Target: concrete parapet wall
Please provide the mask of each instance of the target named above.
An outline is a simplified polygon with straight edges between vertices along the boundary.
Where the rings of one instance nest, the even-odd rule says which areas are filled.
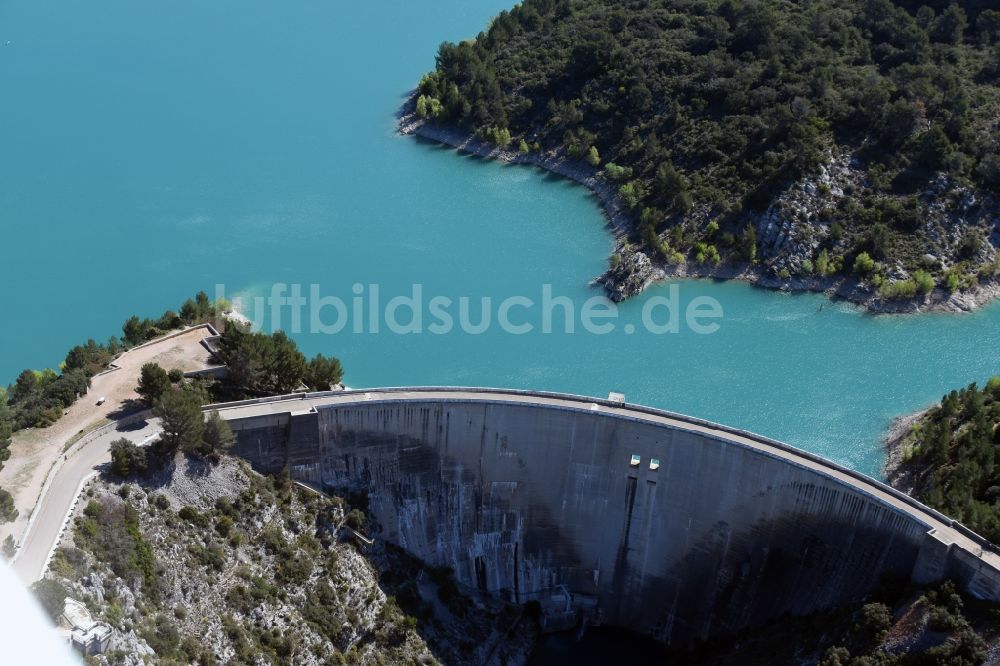
[[[947,577],[954,579],[969,593],[978,598],[996,601],[1000,600],[1000,571],[987,564],[973,553],[952,546],[950,553]]]
[[[952,575],[977,596],[1000,599],[1000,572],[981,558],[928,532],[937,514],[918,511],[873,486],[846,482],[838,467],[812,469],[813,457],[796,457],[743,442],[737,431],[715,430],[662,418],[656,423],[641,410],[607,410],[601,401],[547,400],[457,393],[452,397],[372,392],[314,401],[307,411],[293,402],[284,414],[273,401],[222,409],[238,434],[237,451],[265,472],[293,467],[330,486],[367,492],[378,535],[433,565],[453,567],[458,580],[519,603],[550,598],[564,587],[598,621],[628,627],[680,646],[758,625],[788,613],[807,613],[864,597],[886,573],[928,582]]]

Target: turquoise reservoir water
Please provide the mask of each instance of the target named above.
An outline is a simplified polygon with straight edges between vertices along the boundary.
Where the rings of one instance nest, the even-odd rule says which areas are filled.
[[[197,290],[224,284],[228,294],[264,294],[274,282],[318,284],[323,293],[350,298],[352,285],[378,283],[385,300],[422,283],[426,295],[540,298],[543,283],[578,304],[600,292],[586,285],[603,267],[612,242],[594,201],[584,190],[531,169],[483,162],[394,134],[394,113],[407,90],[431,67],[438,42],[473,36],[507,1],[440,0],[436,3],[229,0],[123,1],[4,0],[0,6],[0,50],[0,261],[5,277],[0,310],[0,377],[10,381],[22,367],[55,365],[69,346],[90,336],[105,340],[129,314],[157,315]],[[395,335],[388,333],[295,334],[306,351],[341,355],[351,385],[451,384],[529,387],[599,395],[622,390],[628,399],[756,430],[877,475],[881,459],[879,436],[893,415],[922,407],[950,389],[1000,372],[1000,307],[969,316],[870,317],[815,295],[787,296],[733,284],[690,282],[680,285],[682,305],[701,295],[715,297],[725,312],[715,335],[624,333],[625,324],[638,325],[644,302],[667,291],[663,286],[623,306],[614,334],[507,334],[494,327],[480,335]]]

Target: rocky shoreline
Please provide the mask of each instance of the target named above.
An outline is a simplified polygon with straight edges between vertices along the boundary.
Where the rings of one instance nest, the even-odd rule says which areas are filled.
[[[613,185],[600,177],[597,169],[559,153],[524,153],[499,147],[458,128],[420,117],[415,112],[415,98],[411,95],[398,114],[399,134],[416,136],[453,147],[462,152],[509,163],[533,165],[577,182],[591,190],[600,200],[605,217],[616,238],[615,261],[607,271],[594,279],[593,283],[603,286],[611,299],[618,302],[638,294],[654,283],[665,280],[698,278],[738,280],[763,288],[788,292],[817,292],[856,304],[872,314],[896,314],[926,312],[972,312],[1000,297],[1000,279],[980,284],[968,290],[951,292],[938,288],[925,295],[903,300],[885,299],[874,289],[852,277],[799,276],[778,277],[763,267],[744,262],[726,262],[716,265],[687,260],[676,264],[656,261],[643,251],[633,248],[627,239],[633,228],[631,220]]]
[[[886,483],[894,488],[912,496],[920,477],[919,471],[905,464],[906,460],[906,440],[911,431],[912,426],[925,416],[930,407],[897,417],[893,420],[883,441],[886,456],[883,468],[883,476]]]
[[[845,300],[861,307],[873,314],[901,314],[931,312],[970,313],[1000,298],[1000,282],[995,281],[979,285],[971,290],[950,293],[938,287],[925,296],[904,300],[891,300],[880,297],[877,292],[851,277],[777,277],[760,268],[746,263],[699,264],[692,261],[675,264],[659,264],[652,261],[645,252],[619,247],[620,263],[595,279],[595,283],[603,285],[612,300],[617,302],[636,295],[655,282],[674,279],[705,279],[738,280],[761,288],[792,293],[799,292],[823,293],[832,299]]]

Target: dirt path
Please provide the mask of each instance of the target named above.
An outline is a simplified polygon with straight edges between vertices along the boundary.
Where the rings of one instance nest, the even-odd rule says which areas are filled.
[[[209,354],[200,341],[215,334],[214,329],[203,325],[178,332],[133,349],[121,355],[114,364],[117,368],[94,377],[89,392],[65,411],[64,416],[49,428],[23,430],[14,436],[11,446],[11,456],[0,472],[0,486],[12,494],[19,513],[17,521],[0,526],[0,541],[10,533],[20,543],[32,509],[37,505],[45,479],[57,462],[61,463],[67,445],[83,434],[114,419],[124,411],[131,411],[130,401],[138,400],[135,388],[143,363],[154,362],[169,370],[175,368],[185,371],[199,370],[211,366]],[[107,398],[103,406],[95,404],[101,396]]]

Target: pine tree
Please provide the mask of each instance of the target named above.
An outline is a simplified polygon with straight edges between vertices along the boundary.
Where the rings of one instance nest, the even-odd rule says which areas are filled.
[[[218,411],[213,411],[209,416],[206,422],[202,440],[204,444],[204,453],[209,455],[214,454],[218,454],[232,447],[236,440],[235,436],[229,425],[220,415]]]
[[[163,452],[170,454],[180,449],[189,450],[198,445],[201,441],[205,426],[204,418],[201,410],[202,398],[198,391],[185,387],[181,389],[168,391],[160,400],[155,409],[156,416],[160,418],[163,432],[160,441]]]
[[[168,373],[156,363],[147,363],[142,366],[141,370],[140,377],[136,391],[145,402],[149,405],[155,405],[160,399],[171,387],[171,382]]]

